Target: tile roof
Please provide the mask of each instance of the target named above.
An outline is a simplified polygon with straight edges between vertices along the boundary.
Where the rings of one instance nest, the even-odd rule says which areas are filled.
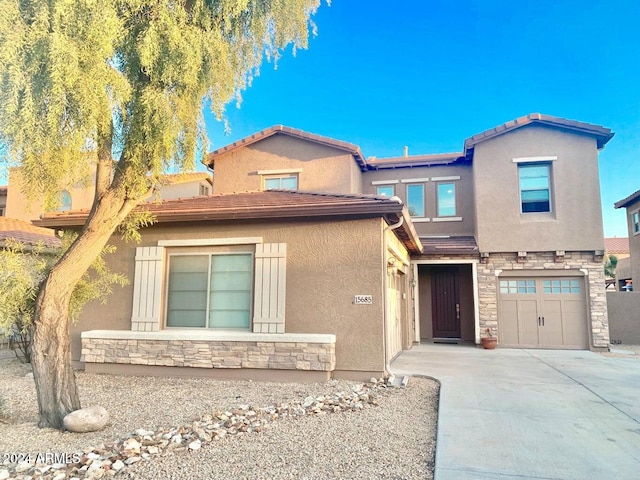
[[[610,237],[604,239],[605,246],[605,250],[607,253],[618,254],[626,254],[630,253],[629,238],[627,237]]]
[[[0,244],[11,239],[27,245],[34,245],[41,243],[46,247],[55,247],[60,245],[60,240],[55,236],[55,232],[51,229],[38,227],[21,220],[4,217],[0,217]]]
[[[397,223],[401,217],[405,219],[402,226],[395,232],[410,250],[419,252],[422,248],[405,206],[399,199],[365,194],[342,194],[307,192],[288,190],[271,190],[266,191],[193,197],[140,205],[138,209],[151,212],[156,218],[157,223],[207,221],[232,221],[295,218],[364,218],[383,217],[390,223]],[[48,227],[82,226],[86,220],[90,210],[77,210],[62,212],[50,212],[43,215],[39,224]]]
[[[360,149],[357,145],[327,137],[322,136],[301,130],[281,125],[276,125],[248,136],[230,144],[215,150],[208,155],[207,159],[207,163],[210,167],[214,162],[215,158],[229,152],[241,147],[248,146],[252,144],[276,134],[285,134],[294,137],[310,141],[345,151],[353,155],[360,168],[364,171],[366,168],[366,160]]]
[[[165,174],[161,176],[161,181],[170,185],[177,184],[192,182],[192,181],[205,180],[212,184],[212,178],[210,173],[204,172],[184,172],[180,173],[170,174]]]
[[[478,254],[478,247],[474,236],[434,236],[430,237],[424,236],[420,237],[423,247],[423,254]]]
[[[465,151],[470,150],[477,144],[481,142],[527,125],[534,124],[546,125],[590,135],[596,137],[598,149],[602,148],[615,134],[609,129],[601,126],[538,113],[533,113],[518,118],[495,127],[475,135],[465,140]]]
[[[367,160],[367,169],[372,170],[428,166],[445,165],[454,163],[465,158],[463,153],[446,153],[444,154],[439,154],[421,155],[381,158],[369,157]]]
[[[634,203],[638,200],[640,199],[640,190],[638,190],[627,197],[615,203],[614,206],[617,210],[617,208],[627,207]]]

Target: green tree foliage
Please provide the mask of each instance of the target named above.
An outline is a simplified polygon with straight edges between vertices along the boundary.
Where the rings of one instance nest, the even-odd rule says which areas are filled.
[[[80,407],[71,360],[69,330],[76,286],[119,226],[129,218],[132,223],[121,230],[134,239],[133,230],[149,221],[132,210],[153,191],[161,173],[169,167],[192,167],[197,156],[208,150],[202,111],[207,104],[219,119],[223,116],[225,104],[234,99],[238,100],[265,58],[277,59],[289,44],[294,49],[307,47],[309,31],[315,28],[310,19],[320,0],[0,0],[0,144],[10,163],[22,166],[25,194],[45,194],[45,206],[52,206],[61,190],[95,173],[95,200],[82,232],[47,274],[37,293],[32,328],[32,361],[40,414],[39,426],[61,428],[64,415]]]
[[[608,278],[615,278],[615,273],[618,261],[618,258],[614,255],[610,254],[606,254],[603,259],[604,266],[605,272],[605,276]]]
[[[61,247],[54,249],[46,249],[42,246],[26,249],[24,245],[16,242],[9,242],[5,248],[0,249],[0,264],[4,266],[0,272],[0,331],[10,332],[15,325],[23,333],[27,333],[33,324],[39,287],[52,267],[69,247],[77,235],[73,233],[66,233],[62,240]],[[115,247],[108,245],[95,260],[90,268],[76,285],[73,291],[70,304],[70,318],[75,321],[85,305],[93,300],[97,300],[104,304],[115,286],[123,286],[129,283],[127,278],[110,270],[105,261],[105,255],[115,252]]]

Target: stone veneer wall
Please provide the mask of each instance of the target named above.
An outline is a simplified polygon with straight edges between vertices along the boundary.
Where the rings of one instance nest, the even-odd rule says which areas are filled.
[[[497,335],[498,317],[498,283],[495,270],[509,271],[520,270],[541,270],[540,276],[544,276],[544,270],[586,270],[589,274],[584,278],[589,298],[587,309],[591,323],[591,346],[599,348],[607,348],[609,343],[609,334],[605,286],[604,269],[601,261],[594,260],[593,252],[571,252],[567,251],[562,261],[555,262],[554,252],[527,252],[526,259],[522,262],[518,262],[517,253],[491,253],[487,263],[478,263],[479,313],[480,332],[484,332],[488,326]]]
[[[82,362],[180,367],[235,369],[245,368],[260,369],[330,371],[335,370],[335,343],[313,343],[291,342],[184,340],[113,339],[97,338],[82,338]]]

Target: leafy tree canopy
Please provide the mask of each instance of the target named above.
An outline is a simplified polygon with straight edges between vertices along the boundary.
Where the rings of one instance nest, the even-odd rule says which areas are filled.
[[[197,151],[204,152],[207,144],[202,111],[203,102],[209,104],[218,119],[222,117],[225,104],[240,97],[241,92],[251,81],[264,57],[277,58],[289,42],[295,48],[307,46],[309,27],[314,27],[308,17],[318,8],[319,0],[73,0],[54,1],[29,0],[0,0],[0,138],[14,164],[22,165],[29,193],[45,193],[49,201],[65,186],[87,175],[88,162],[105,149],[133,168],[122,185],[130,198],[144,195],[150,188],[145,174],[150,172],[153,181],[167,166],[193,167]]]

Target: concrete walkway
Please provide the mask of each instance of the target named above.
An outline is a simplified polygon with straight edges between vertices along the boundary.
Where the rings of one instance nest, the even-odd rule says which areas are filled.
[[[435,473],[435,480],[502,479],[555,479],[572,480],[593,479],[640,480],[640,360],[631,358],[609,358],[587,351],[497,349],[490,351],[468,346],[423,344],[404,352],[393,362],[391,369],[394,374],[418,374],[434,377],[441,382]]]

